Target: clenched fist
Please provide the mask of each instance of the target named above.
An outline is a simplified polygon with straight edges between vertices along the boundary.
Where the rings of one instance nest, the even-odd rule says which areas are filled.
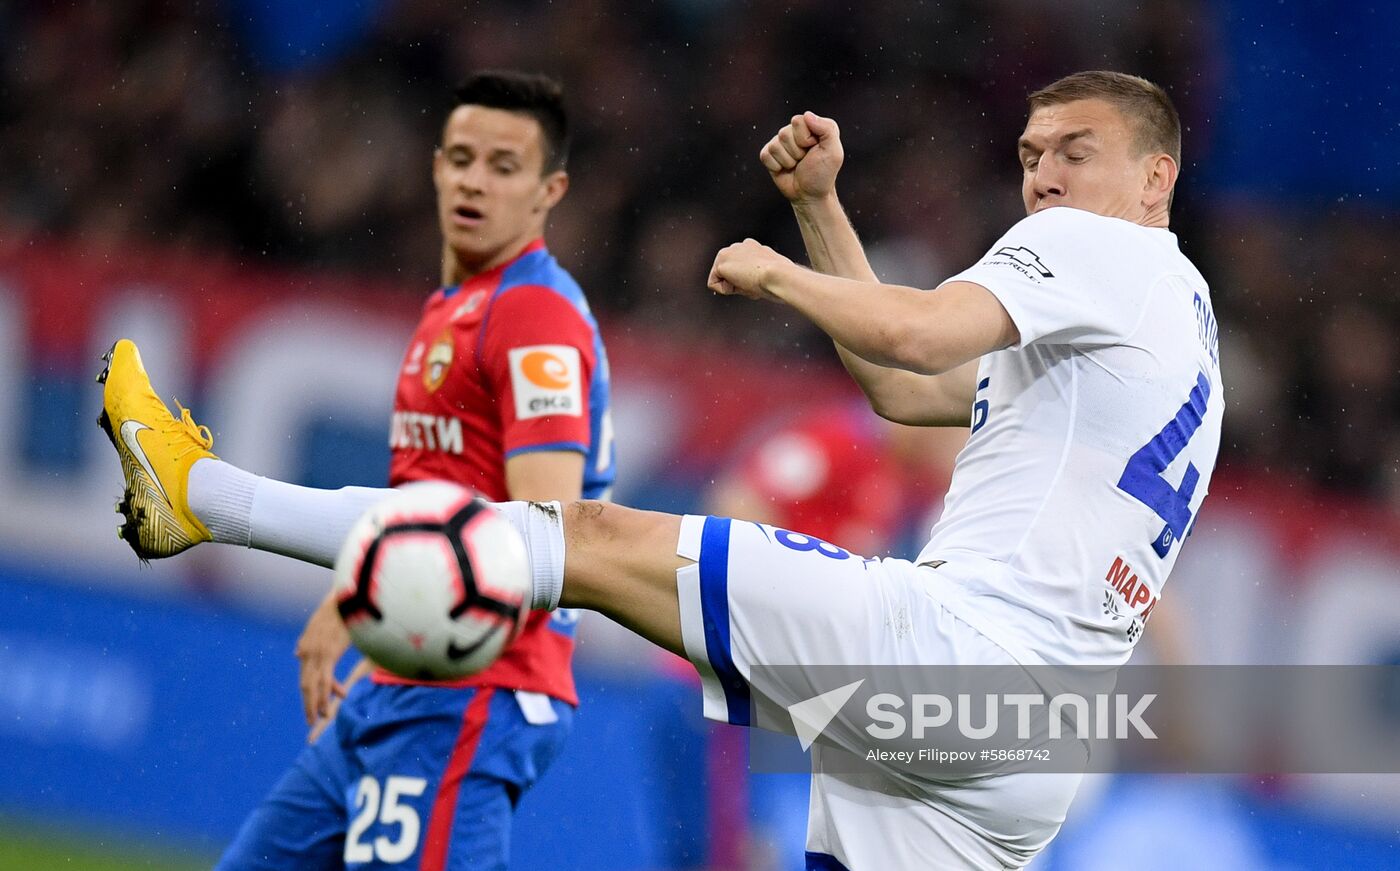
[[[817,200],[833,193],[836,178],[844,158],[837,122],[809,111],[793,117],[760,151],[760,160],[770,173],[776,186],[787,199],[795,204]]]
[[[739,295],[753,299],[778,299],[766,288],[778,268],[793,266],[792,261],[750,238],[722,249],[716,256],[708,281],[709,288],[715,292],[726,295]]]

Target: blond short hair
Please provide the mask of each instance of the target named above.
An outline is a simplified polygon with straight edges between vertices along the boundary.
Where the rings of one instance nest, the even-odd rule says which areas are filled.
[[[1098,70],[1074,73],[1030,94],[1028,100],[1031,113],[1044,107],[1088,99],[1100,99],[1112,105],[1126,117],[1134,128],[1136,145],[1141,153],[1161,152],[1170,155],[1177,165],[1181,166],[1181,127],[1179,115],[1167,94],[1159,85],[1140,77],[1113,71]]]

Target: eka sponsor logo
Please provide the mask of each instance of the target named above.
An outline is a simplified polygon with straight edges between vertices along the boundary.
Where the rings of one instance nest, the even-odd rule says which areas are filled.
[[[577,348],[565,345],[536,345],[512,349],[508,353],[510,371],[517,419],[521,420],[551,415],[581,416],[582,412],[581,357]]]

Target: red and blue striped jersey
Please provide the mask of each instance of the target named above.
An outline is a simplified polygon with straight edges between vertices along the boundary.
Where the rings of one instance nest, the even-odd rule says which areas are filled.
[[[605,498],[615,477],[608,362],[597,324],[578,285],[537,239],[513,260],[456,286],[440,289],[428,299],[400,371],[392,419],[390,483],[395,487],[414,480],[447,479],[471,487],[489,500],[508,499],[504,469],[507,458],[532,451],[575,450],[585,455],[583,498]],[[490,686],[539,692],[577,705],[571,670],[575,621],[569,612],[532,613],[522,634],[489,669],[450,686]],[[377,669],[374,680],[383,683],[412,683]]]

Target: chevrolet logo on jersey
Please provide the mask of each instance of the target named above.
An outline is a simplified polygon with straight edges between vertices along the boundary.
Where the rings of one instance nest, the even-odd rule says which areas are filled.
[[[993,257],[1005,257],[1035,272],[1044,278],[1054,278],[1053,273],[1044,266],[1036,252],[1022,246],[1013,247],[1005,246],[994,252]]]

